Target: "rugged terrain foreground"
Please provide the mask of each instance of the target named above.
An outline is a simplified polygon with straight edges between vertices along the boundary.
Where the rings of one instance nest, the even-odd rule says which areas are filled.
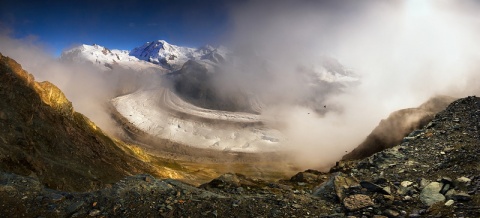
[[[71,105],[56,87],[48,83],[37,83],[11,59],[1,56],[0,75],[0,132],[0,213],[2,217],[349,217],[480,217],[480,164],[479,159],[480,97],[467,97],[453,102],[443,111],[435,115],[432,121],[423,128],[413,132],[400,144],[358,161],[341,161],[328,174],[310,170],[299,173],[289,179],[272,182],[251,178],[238,174],[225,174],[203,185],[195,186],[172,179],[158,179],[145,173],[164,176],[172,172],[167,168],[157,168],[144,162],[127,146],[108,137],[84,116],[73,111]]]

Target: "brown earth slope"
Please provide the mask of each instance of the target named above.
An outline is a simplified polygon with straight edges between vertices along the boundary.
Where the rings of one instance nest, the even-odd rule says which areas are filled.
[[[83,115],[74,111],[72,105],[58,88],[49,82],[35,82],[33,76],[24,71],[18,63],[11,59],[0,54],[0,171],[38,178],[40,182],[50,188],[73,191],[86,190],[101,187],[105,184],[114,182],[128,175],[146,172],[155,174],[153,168],[127,153],[127,147],[104,134],[96,125]]]

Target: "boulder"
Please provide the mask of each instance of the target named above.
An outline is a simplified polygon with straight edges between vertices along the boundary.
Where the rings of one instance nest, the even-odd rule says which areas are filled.
[[[360,184],[361,186],[371,192],[375,192],[387,195],[389,195],[391,194],[389,190],[389,188],[384,188],[380,186],[370,182],[366,181],[361,181]]]
[[[369,196],[361,194],[357,194],[346,197],[343,201],[343,203],[346,209],[350,211],[355,211],[366,207],[373,206],[374,204],[372,200]]]
[[[334,177],[334,184],[335,192],[340,201],[341,201],[344,199],[345,195],[345,190],[352,186],[357,186],[358,184],[357,180],[355,178],[341,174],[339,174]]]
[[[430,206],[438,202],[442,202],[446,200],[445,196],[440,193],[441,190],[443,185],[442,183],[435,182],[431,182],[433,183],[428,184],[422,191],[420,195],[420,200],[426,205]]]

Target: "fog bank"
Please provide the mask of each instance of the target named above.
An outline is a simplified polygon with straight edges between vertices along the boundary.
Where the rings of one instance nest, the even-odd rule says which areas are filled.
[[[292,82],[298,74],[298,66],[319,67],[319,61],[324,55],[336,58],[342,64],[357,74],[360,79],[359,85],[350,87],[335,95],[328,95],[329,89],[322,93],[327,98],[321,103],[326,105],[326,113],[322,115],[315,114],[310,109],[297,105],[281,104],[280,108],[264,111],[265,117],[277,117],[286,125],[282,127],[288,138],[287,146],[298,162],[306,167],[322,167],[330,165],[361,142],[380,120],[395,110],[418,106],[432,96],[440,94],[461,97],[480,94],[478,83],[480,76],[478,63],[480,47],[478,43],[480,24],[477,14],[480,5],[474,1],[417,1],[413,0],[399,1],[364,1],[342,0],[332,1],[249,1],[233,9],[235,31],[231,33],[231,47],[254,50],[257,55],[269,60],[274,66],[275,80],[264,86],[277,88],[277,96],[286,96],[276,100],[289,102],[292,94],[304,88],[305,84]]]

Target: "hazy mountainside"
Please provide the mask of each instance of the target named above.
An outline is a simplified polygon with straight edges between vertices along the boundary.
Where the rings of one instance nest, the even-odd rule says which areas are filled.
[[[291,75],[285,75],[277,69],[276,65],[283,65],[261,57],[254,51],[233,52],[224,47],[215,47],[208,45],[197,48],[191,48],[173,45],[163,40],[156,40],[135,48],[130,51],[120,50],[111,50],[99,45],[82,45],[68,50],[62,53],[61,60],[79,63],[91,63],[103,71],[114,72],[109,75],[101,75],[108,77],[107,80],[121,79],[118,86],[121,90],[118,94],[129,94],[143,85],[136,85],[142,83],[149,84],[159,78],[152,78],[152,74],[171,72],[169,79],[173,90],[187,101],[197,106],[216,110],[237,111],[259,113],[265,105],[274,104],[285,99],[294,103],[306,106],[320,112],[323,107],[323,102],[329,95],[341,93],[343,89],[355,85],[359,79],[353,72],[340,64],[336,59],[325,56],[318,59],[314,65],[304,65],[300,63],[291,63],[298,66]],[[294,95],[286,97],[282,93],[290,85]],[[133,85],[126,81],[134,81]]]
[[[302,105],[320,113],[325,111],[323,106],[326,98],[343,92],[343,90],[356,85],[359,81],[355,74],[343,66],[335,59],[328,57],[324,57],[318,60],[318,66],[301,66],[291,75],[284,75],[275,71],[274,63],[269,62],[261,58],[243,57],[232,57],[233,61],[228,61],[222,65],[217,65],[194,60],[187,61],[181,68],[166,75],[167,79],[172,83],[173,88],[177,94],[187,101],[197,106],[210,109],[237,112],[261,113],[263,108],[287,102],[293,105]],[[290,93],[283,92],[291,85]],[[246,70],[239,66],[249,66]]]
[[[141,88],[155,86],[158,82],[160,76],[169,71],[167,69],[159,65],[144,61],[129,55],[129,51],[123,50],[109,49],[99,45],[83,45],[72,48],[63,52],[59,60],[61,66],[63,66],[68,70],[72,69],[71,72],[56,72],[59,76],[51,76],[52,80],[60,84],[65,83],[65,80],[80,80],[79,83],[94,84],[97,86],[92,88],[93,94],[83,96],[86,98],[100,98],[100,96],[104,98],[102,103],[108,102],[110,98],[131,93]],[[76,84],[69,87],[64,87],[68,96],[70,90],[78,89],[84,88]]]
[[[167,75],[167,79],[173,83],[173,90],[186,100],[197,106],[204,108],[224,111],[260,113],[262,106],[258,97],[252,94],[246,89],[241,87],[241,84],[237,84],[235,92],[231,91],[227,92],[216,84],[219,84],[218,80],[221,80],[222,74],[212,69],[207,65],[203,63],[191,60],[188,60],[182,67],[182,68]],[[231,86],[229,90],[234,89]]]
[[[437,113],[443,110],[452,102],[457,98],[446,96],[435,96],[416,108],[409,108],[396,111],[390,114],[389,117],[381,121],[377,127],[369,134],[365,140],[352,151],[343,157],[344,160],[355,159],[361,159],[369,156],[375,153],[399,144],[404,140],[409,140],[417,135],[419,133],[411,131],[424,127],[431,121]],[[412,134],[405,138],[404,137],[411,133]]]
[[[65,190],[90,190],[118,180],[125,176],[143,172],[157,174],[153,168],[127,153],[129,149],[121,143],[112,139],[106,135],[93,123],[83,115],[74,111],[72,105],[60,90],[49,82],[35,82],[33,76],[22,70],[21,66],[8,57],[0,56],[0,170],[26,176],[36,178],[43,184],[50,188]]]
[[[0,196],[3,201],[0,205],[0,211],[7,216],[49,217],[54,216],[91,217],[104,216],[127,217],[312,217],[374,217],[378,218],[399,217],[480,217],[480,160],[478,154],[480,150],[480,97],[469,97],[455,101],[444,110],[436,115],[429,125],[421,129],[416,137],[395,147],[387,149],[361,161],[341,161],[328,173],[321,173],[311,169],[297,174],[290,179],[271,182],[250,178],[237,174],[226,174],[198,187],[194,187],[171,179],[158,180],[148,175],[139,175],[125,178],[109,187],[94,192],[80,193],[60,192],[43,188],[37,179],[4,173],[0,173]]]
[[[321,116],[329,110],[336,110],[334,106],[326,108],[324,103],[327,98],[343,93],[347,89],[358,84],[360,78],[333,58],[327,57],[318,58],[314,64],[290,63],[299,69],[284,69],[278,60],[269,60],[251,51],[231,52],[224,48],[216,48],[209,46],[194,49],[172,45],[160,39],[132,50],[129,55],[169,68],[169,72],[156,79],[158,83],[115,98],[111,100],[115,116],[123,126],[127,125],[151,137],[170,141],[192,147],[225,152],[268,152],[281,150],[286,137],[279,131],[276,120],[270,127],[259,118],[264,109],[282,108],[284,106],[305,107],[316,112]],[[134,137],[141,141],[142,137]]]

